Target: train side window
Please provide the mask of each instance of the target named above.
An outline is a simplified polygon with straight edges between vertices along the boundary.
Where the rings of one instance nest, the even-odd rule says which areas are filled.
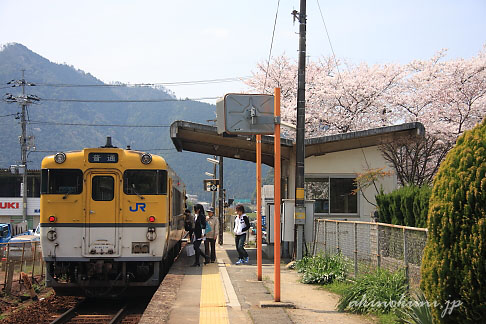
[[[113,200],[114,196],[114,178],[110,176],[94,176],[92,179],[92,199],[95,201],[109,201]]]
[[[42,169],[41,174],[41,194],[80,194],[83,189],[83,174],[81,170],[77,169]]]
[[[124,173],[124,183],[123,187],[124,189],[124,193],[128,195],[163,195],[167,194],[167,170],[126,170]]]

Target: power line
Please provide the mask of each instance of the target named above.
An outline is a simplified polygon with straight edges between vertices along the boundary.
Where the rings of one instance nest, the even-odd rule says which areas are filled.
[[[105,84],[56,84],[44,83],[28,84],[31,86],[36,86],[59,87],[143,87],[166,86],[174,86],[195,85],[217,83],[235,82],[250,78],[248,75],[243,77],[235,77],[215,79],[198,80],[186,81],[166,82],[148,83],[127,83]],[[8,86],[3,88],[9,88]]]
[[[20,113],[17,113],[13,114],[1,115],[0,118],[2,118],[12,116],[18,116],[19,114]]]
[[[331,40],[330,36],[328,32],[327,26],[320,6],[319,0],[316,0],[320,14],[325,30],[329,44],[331,49],[338,74],[340,81],[342,82],[341,74],[340,72],[338,63],[336,57]]]
[[[71,102],[94,103],[149,103],[172,102],[194,101],[203,100],[217,99],[221,97],[202,97],[200,98],[192,98],[178,99],[174,98],[168,99],[156,99],[138,100],[134,99],[130,100],[121,100],[117,99],[109,100],[103,100],[97,99],[93,100],[83,99],[65,99],[43,98],[38,98],[42,101],[59,102]]]
[[[268,73],[269,68],[270,64],[271,55],[273,47],[274,38],[276,27],[277,20],[278,16],[280,0],[278,0],[276,13],[275,16],[273,30],[272,35],[271,42],[268,59],[267,63],[267,67],[265,77],[262,94],[263,93],[266,92],[265,91]]]
[[[116,124],[99,124],[77,123],[64,123],[58,122],[38,121],[30,121],[29,124],[34,125],[47,125],[68,126],[77,126],[98,127],[117,127],[138,128],[167,128],[171,126],[169,125],[138,125]]]
[[[135,150],[142,151],[150,152],[157,151],[173,151],[177,149],[173,148],[160,148],[158,149],[137,149]]]

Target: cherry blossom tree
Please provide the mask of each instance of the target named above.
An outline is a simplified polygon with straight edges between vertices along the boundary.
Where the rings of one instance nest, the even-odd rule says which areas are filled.
[[[474,58],[445,61],[447,50],[442,50],[428,60],[415,60],[406,65],[388,64],[370,66],[364,63],[354,66],[345,62],[341,63],[330,57],[326,57],[307,63],[306,70],[306,137],[314,137],[391,125],[399,123],[417,121],[425,125],[427,135],[423,141],[415,142],[410,140],[381,147],[385,157],[397,157],[396,161],[390,163],[397,166],[412,166],[416,169],[402,169],[396,167],[396,172],[403,172],[404,183],[411,181],[417,184],[430,182],[439,164],[458,136],[482,120],[486,112],[486,45]],[[297,63],[282,55],[269,63],[260,63],[247,84],[253,92],[272,93],[274,87],[281,87],[282,110],[282,119],[288,123],[296,125]],[[425,178],[415,178],[418,169]],[[418,160],[412,161],[415,156]]]
[[[429,133],[442,136],[445,141],[453,140],[465,130],[471,128],[484,117],[486,110],[486,46],[478,55],[470,59],[461,59],[450,61],[444,61],[447,52],[442,50],[429,60],[416,60],[406,65],[388,64],[369,66],[365,63],[355,66],[338,62],[329,57],[309,62],[306,68],[306,136],[320,136],[326,134],[340,133],[412,121],[419,121],[424,124]],[[270,64],[264,62],[260,63],[247,84],[254,92],[272,93],[274,87],[280,87],[282,98],[282,119],[287,122],[296,124],[297,63],[284,56],[276,57]]]

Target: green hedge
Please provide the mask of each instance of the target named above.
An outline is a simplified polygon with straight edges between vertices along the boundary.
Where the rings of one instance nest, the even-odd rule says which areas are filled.
[[[385,223],[415,227],[420,227],[425,228],[427,225],[427,215],[429,204],[429,200],[431,193],[431,186],[425,186],[420,187],[414,186],[405,186],[394,191],[388,194],[384,194],[383,192],[376,196],[376,200],[378,207],[379,222]]]
[[[459,308],[446,312],[437,308],[431,309],[437,323],[486,323],[486,119],[472,130],[466,132],[458,139],[455,147],[448,153],[435,178],[430,203],[428,226],[428,239],[425,248],[421,271],[422,275],[421,287],[429,301],[437,301],[443,306],[449,305],[455,302],[461,304]]]

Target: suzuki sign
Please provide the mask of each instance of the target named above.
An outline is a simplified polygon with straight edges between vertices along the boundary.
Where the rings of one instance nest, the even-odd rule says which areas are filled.
[[[11,216],[22,215],[22,198],[0,198],[0,216]],[[40,198],[27,198],[27,215],[40,215]]]

